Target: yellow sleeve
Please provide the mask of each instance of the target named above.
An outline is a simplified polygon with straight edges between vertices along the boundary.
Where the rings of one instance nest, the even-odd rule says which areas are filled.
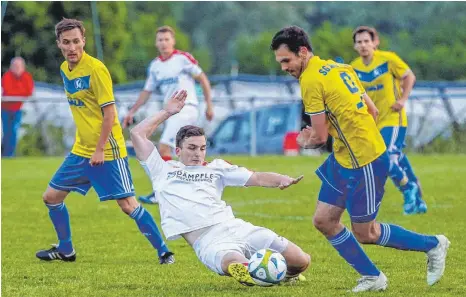
[[[400,79],[403,77],[410,68],[409,67],[398,55],[394,53],[390,53],[389,58],[389,64],[391,73],[397,78]]]
[[[114,103],[114,98],[113,93],[112,82],[110,74],[105,66],[99,66],[94,69],[91,75],[91,86],[98,103],[102,107]]]
[[[313,115],[320,114],[325,112],[324,97],[323,99],[324,90],[322,82],[320,81],[310,83],[309,81],[303,81],[302,92],[303,102],[305,110],[305,113],[312,116]]]

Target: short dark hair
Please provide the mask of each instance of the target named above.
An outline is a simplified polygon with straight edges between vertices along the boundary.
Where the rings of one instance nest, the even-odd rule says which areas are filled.
[[[290,51],[296,54],[298,54],[300,47],[304,46],[310,51],[312,52],[312,47],[308,36],[305,31],[301,28],[297,26],[290,26],[282,29],[276,33],[272,40],[271,47],[270,45],[271,50],[276,50],[283,44],[287,45]]]
[[[181,149],[182,143],[183,141],[188,138],[194,136],[205,136],[205,133],[203,129],[199,127],[191,125],[186,125],[188,126],[184,126],[177,132],[176,139],[176,147],[180,147]]]
[[[158,33],[165,33],[170,32],[174,38],[175,36],[175,31],[172,27],[168,26],[161,26],[163,27],[159,27],[156,31],[156,35]]]
[[[56,39],[59,40],[61,33],[67,31],[77,28],[81,31],[82,36],[84,37],[85,33],[85,29],[82,22],[78,20],[74,19],[63,18],[60,22],[56,24],[55,29]]]
[[[378,37],[378,34],[375,28],[367,26],[358,26],[353,32],[353,43],[357,42],[356,41],[355,39],[357,34],[359,34],[365,32],[369,33],[372,41],[375,41],[376,37]]]

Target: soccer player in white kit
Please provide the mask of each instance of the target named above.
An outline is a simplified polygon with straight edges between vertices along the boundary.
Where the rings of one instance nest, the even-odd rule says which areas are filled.
[[[198,108],[199,102],[196,95],[195,80],[198,80],[202,88],[204,94],[206,105],[206,110],[205,115],[207,120],[211,121],[214,115],[211,97],[211,88],[209,80],[192,55],[175,49],[175,32],[170,26],[164,26],[156,29],[156,40],[155,45],[161,54],[151,62],[148,71],[148,77],[136,103],[130,110],[123,120],[123,128],[133,123],[133,117],[137,110],[148,100],[150,96],[158,87],[164,96],[164,103],[175,90],[182,89],[187,90],[188,94],[186,101],[186,105],[181,112],[167,121],[159,142],[159,153],[165,161],[171,160],[173,150],[175,149],[175,140],[176,134],[181,127],[185,125],[196,125],[198,120],[199,114]],[[153,193],[147,196],[140,196],[139,201],[146,203],[157,203],[156,197]]]
[[[306,279],[301,274],[310,264],[310,255],[304,252],[298,246],[268,229],[256,226],[234,217],[232,210],[222,199],[223,190],[227,186],[245,187],[252,186],[272,187],[283,189],[299,182],[303,177],[294,178],[276,173],[262,172],[253,172],[245,168],[232,165],[220,159],[216,159],[209,163],[205,163],[206,147],[206,139],[202,129],[191,125],[182,127],[176,135],[176,151],[179,161],[164,161],[149,138],[159,125],[182,111],[187,97],[186,91],[182,90],[173,95],[162,110],[144,120],[131,130],[131,137],[137,157],[150,178],[159,201],[162,229],[167,239],[171,240],[182,237],[191,245],[200,261],[209,269],[221,275],[231,276],[241,283],[247,285],[255,284],[247,269],[247,261],[258,249],[269,248],[282,254],[287,262],[287,280],[297,281]]]

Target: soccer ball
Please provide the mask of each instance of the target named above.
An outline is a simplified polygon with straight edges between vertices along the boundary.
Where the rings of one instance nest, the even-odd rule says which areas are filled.
[[[248,265],[248,270],[251,276],[256,283],[260,286],[271,286],[277,284],[285,278],[287,267],[286,261],[284,257],[279,253],[269,249],[262,249],[256,252],[250,259]]]

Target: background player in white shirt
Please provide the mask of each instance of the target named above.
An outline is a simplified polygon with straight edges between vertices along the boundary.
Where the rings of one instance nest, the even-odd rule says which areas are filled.
[[[310,255],[302,251],[298,246],[268,229],[256,226],[234,217],[232,210],[221,198],[225,186],[258,186],[284,189],[299,182],[303,177],[294,178],[276,173],[260,172],[252,172],[245,168],[232,165],[220,159],[216,159],[210,163],[205,163],[206,147],[206,139],[202,129],[192,125],[182,127],[176,137],[176,151],[179,161],[164,161],[149,138],[159,125],[181,111],[187,100],[187,92],[183,90],[174,94],[167,102],[164,108],[154,115],[147,118],[131,130],[131,137],[137,157],[149,176],[158,197],[163,231],[168,240],[183,237],[193,248],[200,261],[211,270],[219,274],[232,276],[246,286],[255,284],[248,272],[247,265],[248,260],[258,249],[269,248],[281,253],[286,259],[288,268],[287,280],[305,280],[301,273],[310,265]]]
[[[151,62],[148,71],[148,76],[144,88],[141,92],[137,101],[125,117],[123,121],[123,128],[133,123],[133,118],[138,109],[147,101],[151,94],[159,87],[164,97],[164,103],[168,100],[175,90],[183,89],[187,90],[188,94],[186,101],[186,105],[181,112],[167,121],[159,142],[159,152],[163,159],[167,161],[171,159],[172,153],[175,148],[175,140],[176,134],[181,127],[185,125],[197,125],[199,114],[198,108],[199,102],[196,95],[195,80],[198,80],[202,88],[206,104],[205,116],[208,121],[212,120],[214,115],[211,97],[211,88],[209,80],[192,55],[175,49],[175,32],[170,26],[164,26],[157,29],[155,45],[159,51],[160,55]],[[151,203],[157,203],[156,197],[153,193],[147,196],[139,196],[140,202]]]

